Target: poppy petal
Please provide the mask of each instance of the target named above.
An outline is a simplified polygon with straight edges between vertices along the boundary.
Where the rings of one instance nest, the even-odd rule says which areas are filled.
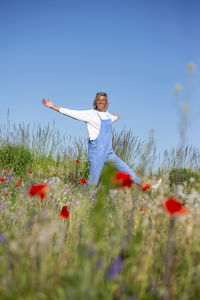
[[[181,214],[179,215],[184,215],[188,213],[188,212],[187,208],[184,207],[182,203],[179,202],[176,198],[172,197],[170,198],[169,198],[163,203],[165,204],[163,204],[166,211],[169,215],[174,215],[176,213]]]
[[[69,215],[68,206],[63,206],[61,212],[59,216],[60,219],[65,219],[69,217]]]

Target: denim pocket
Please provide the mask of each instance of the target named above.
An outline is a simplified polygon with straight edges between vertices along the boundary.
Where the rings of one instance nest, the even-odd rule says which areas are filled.
[[[89,140],[89,150],[91,148],[92,149],[97,147],[97,145],[96,140]]]

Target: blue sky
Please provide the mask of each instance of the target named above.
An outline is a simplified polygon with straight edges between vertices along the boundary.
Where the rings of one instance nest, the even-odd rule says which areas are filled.
[[[11,122],[37,124],[44,126],[54,121],[57,128],[66,135],[87,137],[87,128],[83,122],[74,120],[47,108],[41,104],[41,99],[49,97],[56,105],[77,110],[91,109],[96,92],[103,91],[107,92],[110,104],[108,109],[110,113],[118,113],[121,119],[112,125],[118,132],[124,128],[132,130],[134,135],[145,141],[148,140],[149,132],[153,129],[158,152],[178,146],[180,140],[178,124],[180,117],[175,107],[174,85],[179,84],[183,85],[178,102],[189,101],[191,125],[188,129],[188,143],[200,148],[199,130],[200,126],[200,118],[194,121],[194,115],[200,112],[200,88],[199,81],[200,73],[199,69],[200,63],[200,6],[199,1],[170,0],[166,1],[161,0],[141,1],[119,0],[95,1],[86,0],[60,1],[45,0],[35,1],[8,1],[0,0],[0,123],[6,123],[8,107]],[[193,73],[189,74],[186,67],[189,62],[193,62],[196,67]]]

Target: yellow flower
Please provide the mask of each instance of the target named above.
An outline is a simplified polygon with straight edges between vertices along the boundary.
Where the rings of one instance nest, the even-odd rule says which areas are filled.
[[[193,62],[189,62],[187,65],[187,70],[192,72],[193,71],[195,70],[195,64]]]
[[[176,84],[174,87],[175,92],[178,92],[182,90],[182,88],[181,84]]]

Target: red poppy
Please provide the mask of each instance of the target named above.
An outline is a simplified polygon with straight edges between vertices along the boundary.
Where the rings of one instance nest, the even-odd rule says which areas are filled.
[[[69,216],[68,206],[63,206],[62,209],[61,214],[60,212],[59,218],[63,219],[67,219]]]
[[[133,183],[133,180],[132,180],[130,175],[129,174],[124,172],[116,171],[115,176],[115,177],[111,179],[111,183],[115,184],[115,187],[118,188],[122,189],[126,187],[131,187]]]
[[[140,211],[146,211],[146,206],[142,206],[140,209]]]
[[[165,204],[163,204],[166,211],[169,215],[174,215],[176,213],[182,215],[186,215],[188,212],[187,208],[183,207],[184,204],[179,202],[176,198],[170,197],[172,198],[168,198],[164,203]]]
[[[30,175],[32,172],[33,171],[29,171]]]
[[[22,177],[16,184],[17,187],[21,185],[22,179]]]
[[[57,174],[53,174],[54,178],[56,175]]]
[[[70,177],[70,181],[73,181],[75,179],[71,178]]]
[[[78,162],[79,164],[79,160],[75,160],[77,164]]]
[[[29,190],[29,195],[32,196],[38,196],[36,195],[40,196],[41,200],[43,200],[45,198],[47,189],[48,189],[48,185],[46,184],[41,184],[39,185],[32,185]]]
[[[5,169],[2,171],[7,172],[8,172],[8,169]]]
[[[8,192],[4,192],[3,195],[4,197],[8,195],[9,193]]]
[[[151,185],[149,184],[144,184],[142,187],[142,191],[145,192],[146,190],[151,188]]]
[[[1,178],[0,181],[3,182],[4,182],[4,178]]]
[[[79,183],[84,183],[84,184],[88,182],[84,181],[86,180],[82,178],[79,180]]]

